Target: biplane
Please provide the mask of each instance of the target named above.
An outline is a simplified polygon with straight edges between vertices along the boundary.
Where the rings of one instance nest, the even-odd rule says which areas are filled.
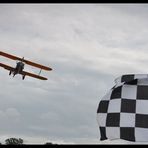
[[[12,73],[13,77],[17,74],[21,74],[22,76],[22,80],[24,80],[26,75],[27,76],[28,76],[42,80],[47,80],[47,78],[42,76],[40,76],[42,70],[51,71],[52,69],[52,68],[42,65],[39,64],[25,59],[23,58],[25,57],[21,58],[20,58],[16,56],[0,51],[0,56],[1,56],[14,60],[18,61],[16,65],[16,67],[12,67],[8,65],[4,64],[0,62],[0,67],[2,67],[7,70],[9,71],[9,75],[11,75]],[[27,64],[34,67],[39,68],[40,68],[39,74],[38,75],[36,74],[31,73],[26,71],[24,71],[24,67],[26,63]]]

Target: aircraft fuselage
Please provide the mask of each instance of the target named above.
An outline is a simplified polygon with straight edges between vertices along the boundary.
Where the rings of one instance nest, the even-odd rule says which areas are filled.
[[[14,77],[15,75],[18,74],[19,74],[23,71],[24,67],[24,63],[22,62],[18,62],[14,70],[12,71],[11,70],[9,74],[10,76],[12,72]]]
[[[18,74],[22,72],[24,68],[24,63],[22,62],[18,62],[15,69],[15,74]]]

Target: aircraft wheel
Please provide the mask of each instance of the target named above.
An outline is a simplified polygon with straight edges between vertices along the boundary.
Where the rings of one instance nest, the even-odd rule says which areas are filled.
[[[10,70],[9,75],[11,75],[11,71]]]
[[[24,80],[25,79],[25,75],[23,75],[22,79]]]

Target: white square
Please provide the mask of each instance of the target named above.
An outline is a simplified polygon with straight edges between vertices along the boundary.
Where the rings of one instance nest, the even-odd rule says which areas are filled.
[[[135,141],[140,142],[148,142],[148,129],[146,128],[135,128]]]
[[[135,79],[148,78],[148,75],[146,74],[135,74],[134,76],[134,80]]]
[[[148,114],[148,100],[136,100],[136,113],[143,114]]]
[[[136,99],[137,91],[137,86],[133,85],[123,85],[122,90],[121,98],[128,99],[134,99],[135,100]]]
[[[121,111],[121,99],[113,99],[109,101],[108,112],[109,113],[120,113]]]
[[[98,113],[97,116],[97,121],[99,125],[100,126],[101,126],[105,127],[106,125],[106,123],[107,113]]]
[[[148,78],[140,78],[142,79],[138,79],[138,85],[148,85]]]
[[[106,127],[106,136],[107,138],[112,140],[115,139],[119,139],[120,137],[120,127]]]
[[[135,114],[129,113],[120,113],[120,127],[135,127]]]

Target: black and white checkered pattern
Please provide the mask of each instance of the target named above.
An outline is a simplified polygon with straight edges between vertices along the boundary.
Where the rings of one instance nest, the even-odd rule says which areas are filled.
[[[99,104],[97,111],[97,118],[99,126],[100,132],[100,140],[111,139],[111,140],[116,139],[122,139],[130,141],[135,141],[142,142],[148,141],[148,75],[142,74],[132,74],[128,75],[124,75],[120,77],[115,80],[116,85],[102,98]]]

